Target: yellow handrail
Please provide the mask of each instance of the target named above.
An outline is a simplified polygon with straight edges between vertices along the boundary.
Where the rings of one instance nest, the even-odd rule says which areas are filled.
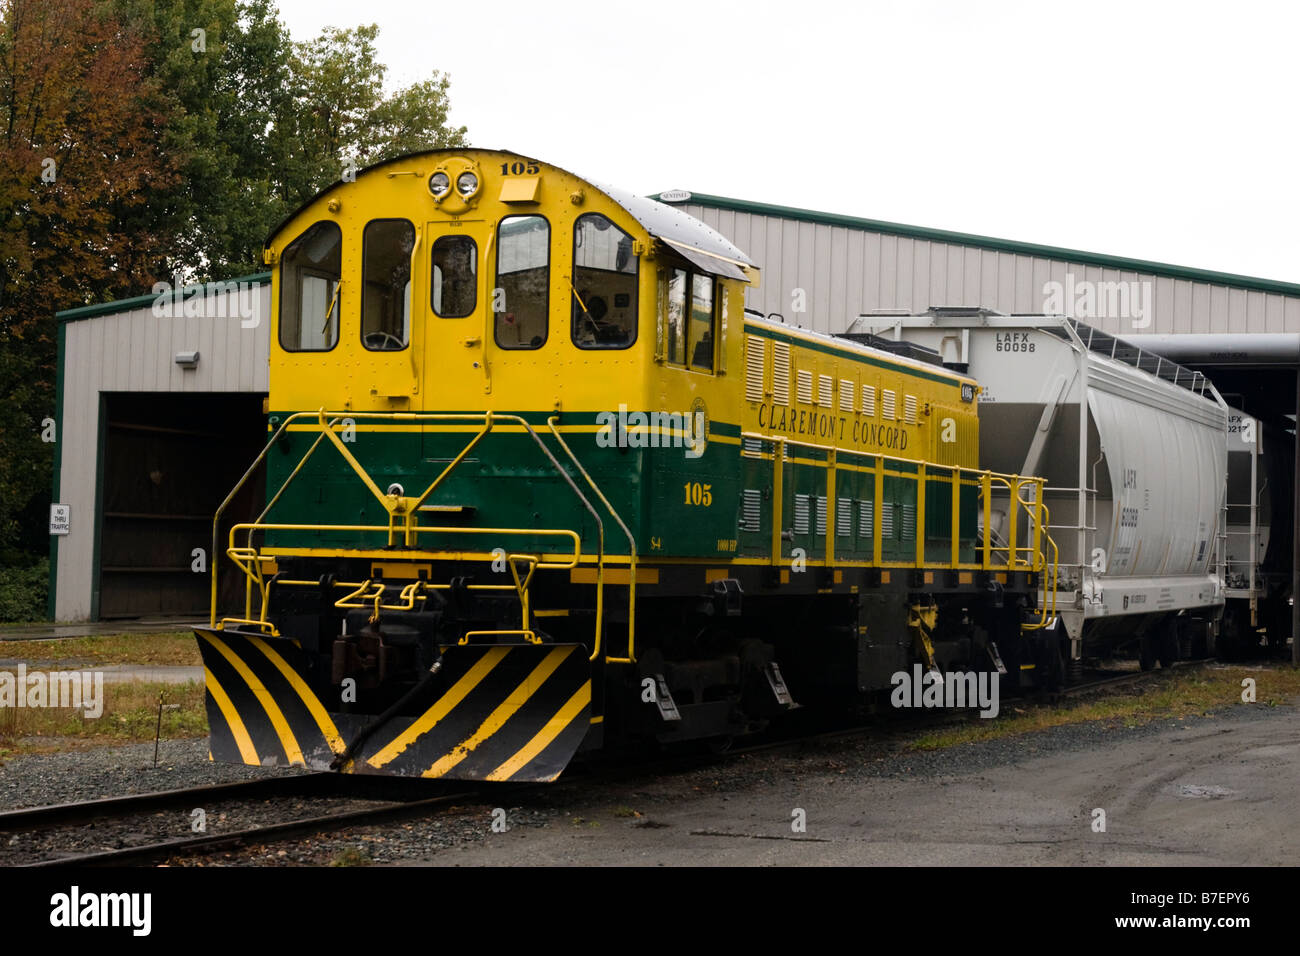
[[[1035,630],[1044,628],[1056,615],[1056,591],[1059,557],[1059,551],[1054,540],[1046,529],[1050,526],[1050,510],[1039,498],[1034,501],[1036,516],[1035,524],[1036,536],[1035,547],[1039,546],[1040,542],[1036,533],[1042,528],[1042,533],[1052,550],[1052,559],[1047,562],[1046,555],[1042,555],[1043,560],[1050,568],[1050,585],[1045,582],[1044,587],[1045,600],[1040,606],[1039,620],[1035,623],[1021,625],[1026,630]],[[1018,502],[1029,511],[1031,503],[1018,497]]]
[[[635,608],[637,555],[635,539],[623,520],[563,439],[557,427],[557,416],[550,416],[548,420],[548,426],[555,438],[627,537],[629,545],[629,612],[628,653],[626,658],[605,657],[607,662],[631,664],[635,662]],[[602,568],[597,566],[597,589],[602,591]],[[594,651],[591,660],[597,659]]]
[[[1056,587],[1060,552],[1047,529],[1050,525],[1050,511],[1042,501],[1046,482],[1042,477],[999,474],[990,470],[954,465],[944,465],[753,432],[742,432],[740,438],[772,443],[774,476],[772,547],[774,564],[779,561],[781,530],[778,526],[783,505],[783,465],[792,448],[808,448],[833,455],[837,467],[842,467],[841,457],[850,456],[865,460],[874,477],[873,498],[872,561],[876,566],[994,570],[994,556],[1000,558],[1007,569],[1049,574],[1038,622],[1025,625],[1026,629],[1042,628],[1056,614]],[[883,561],[882,529],[883,489],[886,462],[906,467],[917,487],[915,563]],[[929,562],[925,553],[927,484],[929,480],[950,482],[953,514],[950,529],[950,562]],[[966,479],[979,487],[983,517],[982,535],[978,541],[979,561],[974,564],[960,562],[960,487]],[[1010,504],[1008,511],[1009,526],[1006,546],[998,547],[992,541],[992,501],[995,485],[1006,490]],[[1023,508],[1033,537],[1028,545],[1019,545],[1018,516]],[[828,512],[836,508],[833,480],[828,467],[827,488]],[[947,479],[932,472],[948,469]],[[831,519],[828,513],[827,538],[831,537]],[[1026,492],[1032,489],[1032,498],[1026,499]]]

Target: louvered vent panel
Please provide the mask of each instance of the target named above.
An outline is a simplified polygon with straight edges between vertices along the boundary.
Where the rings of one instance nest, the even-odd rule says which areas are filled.
[[[876,390],[874,386],[867,385],[863,385],[861,391],[861,410],[863,415],[874,417],[876,413]]]
[[[833,403],[833,378],[829,375],[819,375],[818,404],[822,407],[830,408]]]
[[[790,344],[777,342],[773,347],[773,400],[775,404],[790,406]]]
[[[740,526],[740,530],[746,532],[758,532],[761,528],[761,508],[762,494],[760,490],[746,489],[742,491],[742,512]]]
[[[840,386],[839,407],[841,411],[852,412],[855,387],[852,380],[844,379],[840,379]]]
[[[816,500],[817,505],[816,522],[816,530],[817,534],[823,536],[826,534],[827,522],[827,500],[825,496],[818,496]]]
[[[895,420],[896,416],[896,399],[894,391],[889,389],[883,389],[881,399],[881,417],[886,420],[891,421]]]
[[[742,456],[748,458],[760,458],[762,451],[762,441],[758,439],[747,438],[742,440]]]
[[[746,337],[746,373],[745,396],[748,401],[761,402],[764,396],[765,346],[764,340],[756,336],[750,335]]]
[[[905,397],[904,410],[904,421],[908,424],[917,424],[917,400],[915,396],[908,395]]]
[[[805,495],[796,495],[794,501],[794,533],[799,534],[807,534],[809,530],[810,507],[809,496]]]
[[[813,400],[813,396],[812,373],[807,370],[797,370],[797,400],[801,403],[812,404]]]
[[[846,498],[837,498],[836,531],[837,535],[848,537],[852,535],[852,499]]]
[[[871,500],[858,500],[859,516],[859,537],[866,539],[872,538],[874,530],[874,502]]]

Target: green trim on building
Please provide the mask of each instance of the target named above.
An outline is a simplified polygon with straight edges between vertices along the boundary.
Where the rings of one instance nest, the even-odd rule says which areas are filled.
[[[56,373],[55,444],[53,466],[51,503],[58,503],[61,492],[61,480],[64,409],[66,338],[66,326],[61,324],[57,328],[57,360]],[[49,621],[55,621],[59,547],[60,535],[50,535],[49,556],[49,577],[46,614]]]
[[[57,312],[54,318],[61,323],[85,319],[137,309],[150,306],[157,300],[158,295],[150,294],[120,300],[83,306]],[[216,282],[184,287],[180,292],[182,302],[187,295],[195,295],[200,288],[205,295],[222,291],[221,286],[228,283],[242,283],[260,285],[270,282],[271,272],[267,271]]]
[[[98,394],[97,439],[95,489],[93,512],[92,576],[91,587],[90,621],[100,621],[101,572],[101,533],[102,521],[101,514],[103,506],[106,464],[105,460],[106,442],[107,396],[101,390]]]
[[[755,214],[910,238],[941,242],[1064,261],[1255,291],[1300,297],[1300,284],[1189,267],[1127,257],[1109,255],[1046,245],[856,217],[847,215],[696,193],[692,193],[689,199],[671,205],[679,206],[694,204],[716,209]],[[658,199],[660,194],[654,194],[649,198]]]

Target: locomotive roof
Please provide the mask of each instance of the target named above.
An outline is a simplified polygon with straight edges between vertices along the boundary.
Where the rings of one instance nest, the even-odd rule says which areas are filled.
[[[621,206],[651,234],[667,243],[694,264],[710,272],[741,280],[748,279],[741,266],[753,267],[754,263],[739,249],[720,234],[697,218],[656,200],[635,195],[627,191],[586,180],[594,187],[602,191]],[[701,259],[698,253],[704,253],[707,259]]]
[[[790,325],[774,320],[769,317],[746,310],[744,322],[765,330],[769,336],[781,337],[821,351],[859,356],[876,362],[907,369],[917,375],[936,381],[956,384],[977,381],[973,375],[934,365],[881,349],[838,335]]]
[[[574,176],[607,195],[653,236],[663,241],[693,264],[708,272],[747,281],[746,268],[757,269],[752,260],[715,230],[689,214],[653,199],[639,196],[620,188],[601,184],[552,164],[546,164]],[[539,162],[543,161],[506,150],[463,148],[450,148],[410,153],[388,159],[358,171],[357,176],[403,161],[423,156],[469,152],[485,152]],[[269,247],[271,240],[307,207],[345,183],[340,179],[314,195],[277,225],[264,244]]]

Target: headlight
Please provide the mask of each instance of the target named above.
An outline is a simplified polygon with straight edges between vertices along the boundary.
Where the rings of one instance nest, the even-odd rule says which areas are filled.
[[[429,178],[429,191],[436,197],[441,197],[446,194],[450,187],[450,180],[447,174],[443,172],[436,172]]]
[[[461,174],[457,180],[457,189],[462,196],[468,197],[477,191],[479,184],[477,176],[473,173],[468,171]]]

